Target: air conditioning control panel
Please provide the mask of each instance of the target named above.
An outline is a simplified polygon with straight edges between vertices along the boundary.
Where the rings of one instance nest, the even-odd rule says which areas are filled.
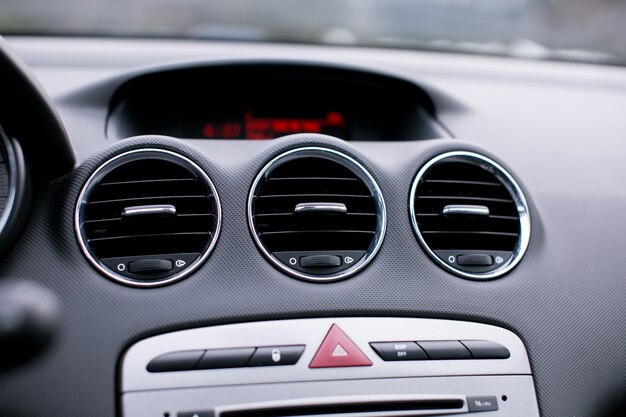
[[[337,318],[333,319],[304,319],[236,324],[180,331],[153,337],[137,343],[128,350],[122,361],[122,400],[124,416],[178,416],[190,412],[233,417],[247,415],[295,416],[306,415],[384,416],[461,414],[482,411],[499,412],[493,415],[538,415],[532,375],[524,345],[516,335],[507,330],[484,324],[445,320],[396,318]]]

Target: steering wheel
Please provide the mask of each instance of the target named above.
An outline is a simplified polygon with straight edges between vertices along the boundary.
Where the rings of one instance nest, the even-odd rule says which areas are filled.
[[[61,121],[49,98],[39,83],[23,61],[10,47],[7,41],[0,36],[0,90],[4,94],[0,103],[0,124],[9,135],[17,139],[23,148],[33,173],[37,177],[46,180],[57,178],[73,168],[75,161],[68,137]]]
[[[29,217],[32,200],[36,200],[36,193],[39,184],[59,178],[73,168],[75,161],[67,135],[60,119],[43,89],[26,65],[9,46],[6,40],[0,37],[0,89],[3,93],[0,102],[0,255],[5,255],[21,235],[25,224]],[[6,352],[5,359],[0,359],[0,370],[18,365],[40,352],[48,343],[54,333],[57,305],[54,295],[44,288],[22,280],[16,284],[0,282],[0,351]]]

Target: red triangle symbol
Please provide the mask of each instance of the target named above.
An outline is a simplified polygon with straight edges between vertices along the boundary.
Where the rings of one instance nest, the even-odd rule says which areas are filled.
[[[363,366],[371,366],[372,363],[351,339],[335,324],[333,324],[310,364],[310,368],[348,367]]]

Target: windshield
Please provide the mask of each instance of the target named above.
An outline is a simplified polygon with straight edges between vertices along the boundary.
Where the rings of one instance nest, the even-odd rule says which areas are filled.
[[[352,45],[477,53],[537,59],[554,59],[623,65],[626,61],[626,38],[623,27],[626,16],[626,1],[622,0],[224,0],[220,1],[208,0],[0,0],[0,33],[6,34],[132,36],[161,37],[183,37],[209,39]]]

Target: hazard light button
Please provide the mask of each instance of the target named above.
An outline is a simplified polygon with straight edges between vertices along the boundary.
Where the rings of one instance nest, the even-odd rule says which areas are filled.
[[[335,324],[333,324],[310,364],[310,368],[350,367],[365,366],[371,366],[372,362],[367,357],[347,335]]]

